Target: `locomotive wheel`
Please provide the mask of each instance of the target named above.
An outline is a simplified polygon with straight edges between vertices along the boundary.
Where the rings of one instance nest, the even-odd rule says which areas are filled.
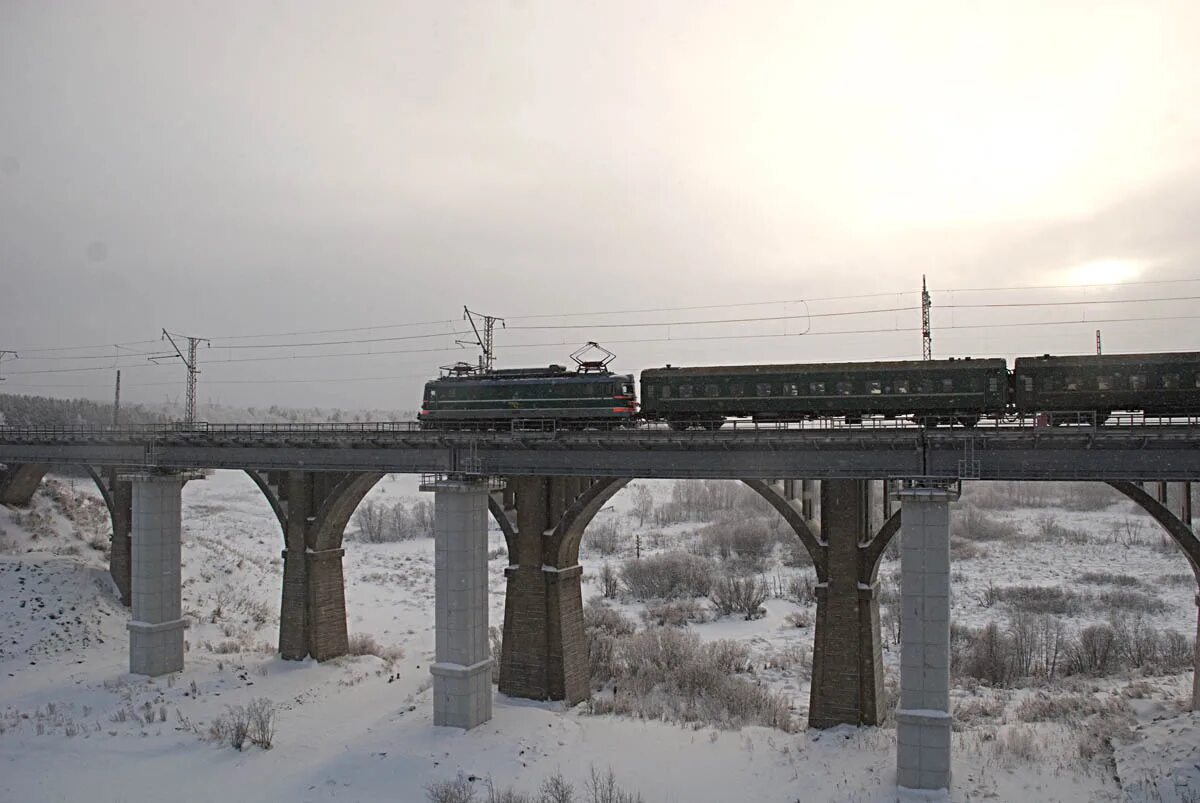
[[[713,419],[705,420],[700,422],[702,428],[711,431],[719,430],[725,423],[725,418],[719,418],[717,419]]]
[[[965,428],[974,428],[977,424],[979,420],[979,416],[959,416],[957,419],[958,423]]]
[[[687,430],[690,426],[690,422],[684,420],[672,419],[667,422],[670,429],[674,431],[682,431]]]

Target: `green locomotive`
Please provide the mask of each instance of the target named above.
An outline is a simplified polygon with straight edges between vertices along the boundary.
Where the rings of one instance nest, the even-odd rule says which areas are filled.
[[[570,372],[562,365],[551,365],[544,368],[498,369],[480,373],[467,369],[451,369],[447,375],[426,384],[419,420],[429,427],[511,427],[514,421],[553,420],[571,426],[585,426],[632,421],[637,409],[634,379],[631,374],[616,374],[603,369],[584,372]]]

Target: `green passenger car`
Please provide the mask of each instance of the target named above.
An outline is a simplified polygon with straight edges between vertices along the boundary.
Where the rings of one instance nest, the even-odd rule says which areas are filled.
[[[757,421],[794,421],[841,416],[850,422],[860,422],[864,416],[913,417],[932,423],[955,420],[971,426],[982,416],[1004,414],[1009,394],[1008,373],[1004,359],[956,360],[723,366],[649,369],[642,372],[642,409],[644,418],[664,420],[677,429],[692,426],[718,428],[728,417],[751,418]]]
[[[429,427],[482,426],[508,426],[519,420],[555,420],[579,426],[612,422],[632,422],[637,408],[633,376],[606,372],[568,372],[563,366],[552,365],[544,368],[494,370],[487,373],[443,376],[426,384],[419,420]]]
[[[1014,399],[1018,413],[1036,413],[1046,411],[1080,411],[1095,412],[1101,421],[1114,411],[1141,411],[1150,415],[1200,415],[1200,352],[1133,354],[1023,357],[1015,360]]]

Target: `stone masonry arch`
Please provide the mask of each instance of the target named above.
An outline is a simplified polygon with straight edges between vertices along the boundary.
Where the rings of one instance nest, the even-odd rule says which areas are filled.
[[[509,535],[510,553],[503,646],[500,664],[500,690],[511,696],[580,702],[590,695],[586,634],[583,627],[579,549],[586,527],[607,502],[630,482],[630,478],[608,477],[585,480],[561,477],[522,477],[509,480],[515,488],[516,526]],[[805,518],[800,500],[789,499],[777,485],[759,479],[742,480],[786,520],[811,557],[818,576],[817,642],[826,646],[814,659],[813,705],[819,710],[815,726],[846,723],[877,723],[882,680],[878,644],[877,595],[861,591],[858,574],[852,572],[844,589],[829,590],[831,557],[826,532],[833,531],[856,552],[862,536],[845,522],[834,521],[818,536]],[[832,515],[842,509],[835,494],[821,504]],[[832,687],[849,676],[854,694],[844,694]]]
[[[279,629],[279,652],[284,659],[300,660],[310,655],[320,662],[342,655],[348,650],[344,576],[342,563],[345,528],[364,498],[385,475],[381,472],[350,472],[270,471],[246,470],[247,474],[265,496],[281,526],[284,538],[284,566]],[[512,527],[502,509],[496,504],[491,510],[508,539]]]
[[[120,479],[118,470],[114,468],[101,470],[89,465],[81,465],[95,483],[109,512],[112,532],[109,573],[117,588],[122,604],[129,608],[132,602],[131,573],[132,484],[127,480]],[[27,507],[45,475],[53,467],[45,464],[15,464],[0,472],[0,503],[20,507]]]

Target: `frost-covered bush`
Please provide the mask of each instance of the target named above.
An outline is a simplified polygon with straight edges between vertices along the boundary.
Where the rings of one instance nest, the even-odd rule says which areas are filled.
[[[592,704],[593,712],[622,714],[653,719],[709,723],[723,728],[755,724],[792,731],[795,725],[787,699],[750,680],[746,675],[751,669],[748,648],[731,640],[703,643],[695,633],[674,628],[654,628],[616,639],[612,675],[599,685],[609,693],[594,696]]]
[[[598,578],[601,588],[601,592],[604,598],[611,599],[616,597],[620,588],[620,577],[617,571],[609,563],[605,562],[602,566],[598,574]]]
[[[762,606],[768,595],[768,588],[759,578],[752,577],[728,575],[713,583],[709,595],[713,604],[721,615],[726,616],[735,613],[742,614],[747,621],[760,617]]]
[[[373,636],[369,634],[351,634],[348,639],[348,649],[347,654],[354,656],[373,655],[383,660],[389,667],[404,657],[403,648],[396,646],[387,647],[377,643]]]
[[[1085,572],[1078,576],[1079,582],[1088,584],[1101,585],[1112,585],[1129,588],[1136,588],[1143,585],[1139,579],[1131,575],[1106,572]]]
[[[706,603],[696,599],[679,599],[681,600],[655,601],[647,604],[641,615],[643,622],[651,626],[668,626],[683,627],[692,623],[704,623],[712,620],[711,610]]]
[[[267,698],[255,698],[246,706],[231,706],[210,725],[209,738],[221,744],[228,744],[241,752],[247,741],[269,750],[273,744],[276,726],[275,705]]]
[[[588,644],[589,664],[589,675],[595,688],[599,689],[617,673],[616,662],[616,644],[619,638],[630,635],[635,632],[636,626],[633,621],[599,599],[593,597],[584,608],[584,626]]]
[[[611,518],[593,521],[585,531],[582,542],[582,550],[587,554],[593,554],[608,557],[619,552],[621,544],[621,532],[616,520]]]
[[[668,553],[624,562],[621,571],[621,579],[632,596],[640,600],[706,596],[711,588],[714,576],[714,565],[703,557],[680,553]]]
[[[724,561],[737,560],[753,570],[761,571],[772,556],[779,539],[776,532],[766,526],[762,520],[750,520],[737,523],[711,525],[701,530],[699,547],[702,552],[710,557]],[[797,539],[793,539],[802,548]]]
[[[1014,612],[1076,616],[1081,613],[1086,597],[1071,589],[1060,586],[1042,586],[1019,585],[1015,586],[990,586],[985,592],[985,602],[990,603],[1000,602],[1006,605]]]
[[[346,539],[369,543],[390,543],[433,535],[433,508],[428,500],[417,500],[407,507],[403,501],[391,506],[370,500],[362,503],[355,512],[353,522],[357,529],[347,533]]]
[[[952,518],[952,535],[972,541],[984,541],[1011,540],[1019,536],[1019,530],[1013,523],[983,512],[976,507],[968,505],[962,515]]]

